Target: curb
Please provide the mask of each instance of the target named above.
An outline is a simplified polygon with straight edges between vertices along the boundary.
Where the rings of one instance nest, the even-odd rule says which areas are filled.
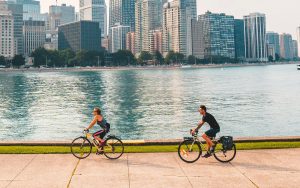
[[[234,139],[235,143],[240,143],[271,142],[299,142],[300,140],[300,136],[293,136],[289,137],[250,137],[238,138]],[[55,141],[51,142],[43,141],[23,141],[25,142],[17,141],[10,141],[12,142],[4,141],[0,141],[0,146],[70,146],[72,141]],[[162,140],[124,140],[123,142],[125,146],[138,146],[169,145],[178,145],[181,141],[182,143],[183,139],[166,139]]]

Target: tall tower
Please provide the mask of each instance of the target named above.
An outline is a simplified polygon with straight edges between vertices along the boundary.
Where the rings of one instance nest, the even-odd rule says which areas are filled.
[[[300,56],[300,25],[297,29],[297,34],[298,48],[298,56]]]
[[[99,26],[101,30],[101,34],[102,38],[107,35],[107,9],[106,5],[105,0],[80,0],[80,20],[87,20],[92,21],[99,22]]]
[[[258,61],[263,62],[268,61],[267,57],[266,42],[266,18],[265,14],[257,13],[252,13],[252,14],[245,16],[244,15],[245,36],[245,52],[246,60],[251,61]]]

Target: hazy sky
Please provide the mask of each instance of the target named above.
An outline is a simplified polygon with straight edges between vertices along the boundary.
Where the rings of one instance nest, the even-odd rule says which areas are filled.
[[[296,40],[296,27],[300,25],[300,0],[197,0],[198,8],[198,14],[202,14],[208,10],[218,13],[222,12],[231,15],[233,15],[237,18],[242,18],[243,15],[247,15],[251,12],[258,12],[265,13],[267,17],[267,30],[282,33],[286,32],[292,34]],[[55,4],[55,0],[41,0],[42,12],[48,12],[48,8],[50,4]],[[65,3],[68,5],[71,4],[76,7],[76,10],[78,10],[79,4],[79,0],[58,0],[58,4]],[[107,4],[108,6],[108,0],[106,0]]]

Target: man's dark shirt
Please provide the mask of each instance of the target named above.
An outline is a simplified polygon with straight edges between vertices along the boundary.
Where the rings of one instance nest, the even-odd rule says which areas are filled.
[[[220,127],[216,120],[211,114],[206,112],[205,116],[202,117],[202,121],[208,123],[212,129],[220,129]]]

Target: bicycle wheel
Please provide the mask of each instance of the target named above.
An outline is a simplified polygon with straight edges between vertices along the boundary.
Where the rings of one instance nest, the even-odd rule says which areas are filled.
[[[71,145],[71,151],[73,155],[79,159],[83,159],[89,156],[92,150],[92,145],[88,139],[84,137],[79,137],[75,139],[74,139]]]
[[[109,159],[117,159],[121,157],[123,155],[124,151],[124,146],[121,140],[115,137],[109,137],[105,142],[105,146],[103,148],[104,155]]]
[[[184,140],[179,146],[178,150],[178,154],[181,160],[182,160],[187,163],[193,163],[197,161],[200,157],[202,153],[202,149],[199,143],[200,142],[196,142],[193,140]]]
[[[216,147],[214,152],[214,156],[218,161],[223,163],[227,163],[231,161],[235,158],[236,154],[236,147],[234,143],[232,149],[228,150],[224,150],[222,146],[220,145]]]

